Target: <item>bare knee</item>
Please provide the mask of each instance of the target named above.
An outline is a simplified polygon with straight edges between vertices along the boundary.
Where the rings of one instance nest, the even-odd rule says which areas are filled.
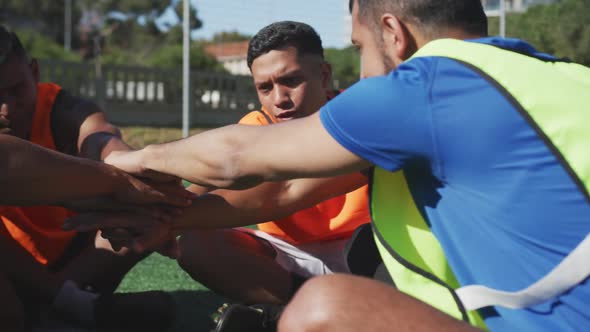
[[[334,331],[343,332],[367,330],[376,331],[390,330],[393,325],[401,331],[419,330],[430,331],[475,331],[472,327],[464,322],[457,320],[430,306],[396,290],[388,285],[371,279],[349,275],[329,275],[312,279],[302,287],[285,310],[279,322],[279,331],[320,331],[327,332]]]
[[[295,295],[282,314],[279,323],[278,331],[303,331],[307,332],[320,331],[329,331],[331,326],[334,326],[334,321],[338,319],[337,313],[341,312],[342,308],[339,299],[339,293],[345,292],[345,289],[341,288],[338,275],[328,275],[311,279],[304,284]]]

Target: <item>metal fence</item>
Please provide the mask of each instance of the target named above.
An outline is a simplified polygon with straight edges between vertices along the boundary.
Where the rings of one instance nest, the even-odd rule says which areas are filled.
[[[159,126],[181,126],[182,118],[182,82],[181,69],[166,69],[116,65],[105,65],[47,60],[40,60],[41,81],[55,82],[73,94],[91,99],[101,105],[112,122],[118,125]],[[191,126],[218,126],[237,122],[244,114],[259,106],[251,76],[238,76],[221,73],[194,71],[191,74],[190,114]]]

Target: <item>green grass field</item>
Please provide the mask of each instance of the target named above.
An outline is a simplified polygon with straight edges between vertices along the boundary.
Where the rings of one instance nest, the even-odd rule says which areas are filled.
[[[194,280],[180,268],[175,261],[154,253],[134,267],[123,280],[117,291],[122,292],[130,292],[150,290],[163,290],[171,293],[176,301],[177,309],[177,318],[175,326],[169,331],[173,332],[188,331],[194,332],[208,331],[212,320],[211,316],[226,299],[212,292],[202,285]],[[139,148],[149,144],[171,141],[182,137],[181,129],[174,128],[161,128],[128,127],[121,128],[124,139],[133,147]],[[198,133],[205,129],[191,129],[191,134]]]
[[[175,325],[170,331],[174,332],[187,331],[208,331],[212,320],[211,315],[227,300],[210,291],[206,287],[195,281],[182,270],[178,266],[175,261],[154,253],[134,267],[124,279],[117,291],[122,292],[130,292],[150,290],[163,290],[172,294],[176,302],[177,319]]]

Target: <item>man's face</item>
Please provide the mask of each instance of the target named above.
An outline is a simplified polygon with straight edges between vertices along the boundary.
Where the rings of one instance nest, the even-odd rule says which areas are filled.
[[[7,114],[1,114],[8,122],[8,134],[25,139],[29,139],[32,123],[33,116],[36,108],[36,95],[37,71],[36,64],[29,64],[24,60],[12,55],[4,63],[0,65],[0,104],[6,104],[8,108]]]
[[[352,16],[352,30],[351,39],[353,44],[359,49],[361,57],[361,78],[384,75],[386,74],[395,68],[395,61],[387,56],[384,48],[383,41],[381,36],[377,36],[375,31],[374,31],[368,26],[369,22],[360,22],[358,5],[355,3],[353,7]]]
[[[313,55],[299,55],[296,49],[292,46],[278,50],[273,50],[258,57],[252,62],[251,70],[259,100],[264,108],[271,113],[280,121],[304,117],[315,112],[326,103],[327,99],[326,95],[328,90],[331,77],[329,65],[325,63],[321,57]]]

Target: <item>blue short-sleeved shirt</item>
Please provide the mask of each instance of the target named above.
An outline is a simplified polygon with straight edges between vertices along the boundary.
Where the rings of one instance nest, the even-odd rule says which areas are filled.
[[[560,262],[590,231],[590,205],[555,157],[527,122],[497,90],[474,71],[451,59],[439,57],[419,57],[406,62],[386,76],[364,79],[324,106],[319,114],[325,129],[345,148],[375,165],[391,171],[404,169],[414,200],[440,242],[461,285],[480,284],[501,290],[514,291],[527,287],[542,277]],[[587,281],[552,302],[524,310],[496,309],[497,314],[486,317],[486,323],[492,331],[578,331],[590,328],[590,287]],[[473,41],[491,44],[546,58],[551,56],[537,53],[529,44],[513,39],[485,38]]]

